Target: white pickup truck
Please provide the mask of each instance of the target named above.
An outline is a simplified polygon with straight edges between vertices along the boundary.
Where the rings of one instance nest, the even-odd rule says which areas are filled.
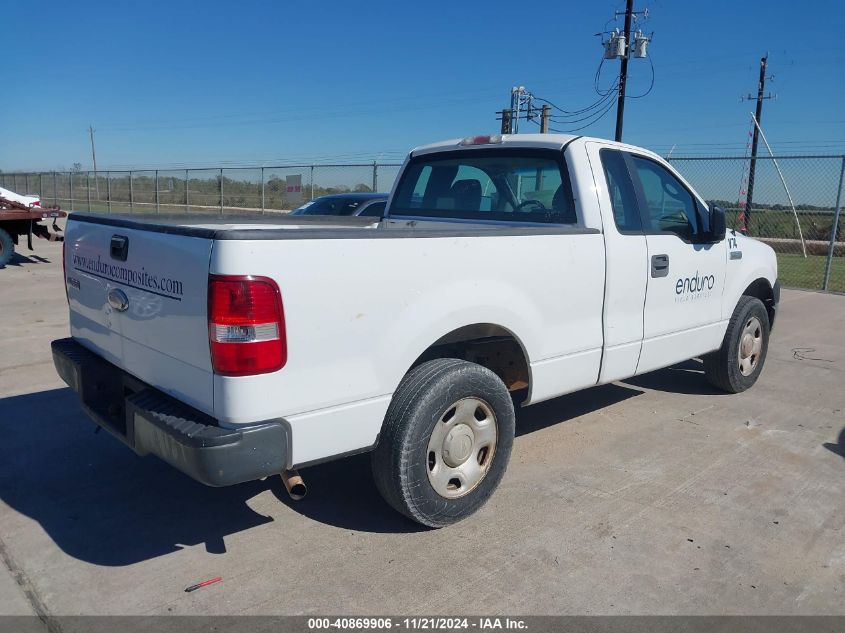
[[[753,385],[762,370],[779,297],[775,254],[767,245],[725,230],[724,211],[706,204],[670,165],[648,150],[598,139],[560,135],[475,136],[416,148],[409,154],[390,196],[385,218],[117,216],[72,213],[67,224],[64,259],[71,337],[53,342],[54,365],[93,419],[141,455],[152,453],[202,483],[219,487],[281,473],[290,489],[297,468],[370,450],[375,483],[389,504],[415,521],[439,528],[477,511],[496,488],[509,461],[515,429],[514,403],[523,406],[700,357],[710,383],[737,393]]]

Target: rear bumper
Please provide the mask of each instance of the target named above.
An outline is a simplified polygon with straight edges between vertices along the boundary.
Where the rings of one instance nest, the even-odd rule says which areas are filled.
[[[209,486],[225,486],[277,474],[286,468],[289,450],[290,434],[287,422],[279,419],[238,429],[221,428],[214,419],[145,384],[82,346],[71,338],[53,341],[51,345],[55,367],[61,377],[80,397],[83,409],[101,427],[107,430],[140,455],[153,454],[194,479]]]

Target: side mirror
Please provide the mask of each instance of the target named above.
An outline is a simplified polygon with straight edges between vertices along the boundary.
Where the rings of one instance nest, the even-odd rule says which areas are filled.
[[[726,220],[725,211],[721,208],[712,203],[709,206],[709,225],[710,229],[709,234],[710,241],[714,242],[720,242],[725,239],[726,233]]]

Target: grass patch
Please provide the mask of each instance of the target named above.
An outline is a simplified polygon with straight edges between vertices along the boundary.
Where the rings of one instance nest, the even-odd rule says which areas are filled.
[[[817,290],[822,289],[826,257],[822,256],[809,256],[805,258],[799,255],[777,253],[778,265],[778,275],[781,285],[789,287],[813,289]],[[845,257],[834,257],[832,262],[828,289],[834,291],[845,292]]]

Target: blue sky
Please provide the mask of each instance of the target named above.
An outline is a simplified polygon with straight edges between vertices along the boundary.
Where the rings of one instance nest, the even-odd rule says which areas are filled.
[[[13,2],[4,8],[4,30],[21,32],[21,45],[8,46],[0,72],[10,90],[0,104],[0,170],[49,169],[91,164],[87,125],[95,125],[99,168],[276,163],[298,161],[346,162],[399,159],[412,146],[446,138],[498,131],[495,111],[507,105],[511,86],[520,85],[570,111],[594,102],[593,78],[602,53],[597,34],[625,1],[504,3],[496,1],[358,2],[171,2]],[[759,57],[768,50],[776,100],[765,103],[763,126],[776,151],[845,152],[845,82],[841,81],[845,54],[839,31],[845,19],[845,2],[805,2],[640,0],[635,7],[649,7],[650,17],[641,28],[656,32],[650,50],[655,69],[655,86],[649,96],[626,103],[625,140],[665,153],[676,143],[675,154],[743,153],[753,104],[739,101],[740,95],[756,90]],[[631,61],[629,95],[647,89],[651,75],[647,60]],[[616,110],[582,133],[612,138]],[[618,70],[618,62],[606,63],[602,81],[606,86]]]

